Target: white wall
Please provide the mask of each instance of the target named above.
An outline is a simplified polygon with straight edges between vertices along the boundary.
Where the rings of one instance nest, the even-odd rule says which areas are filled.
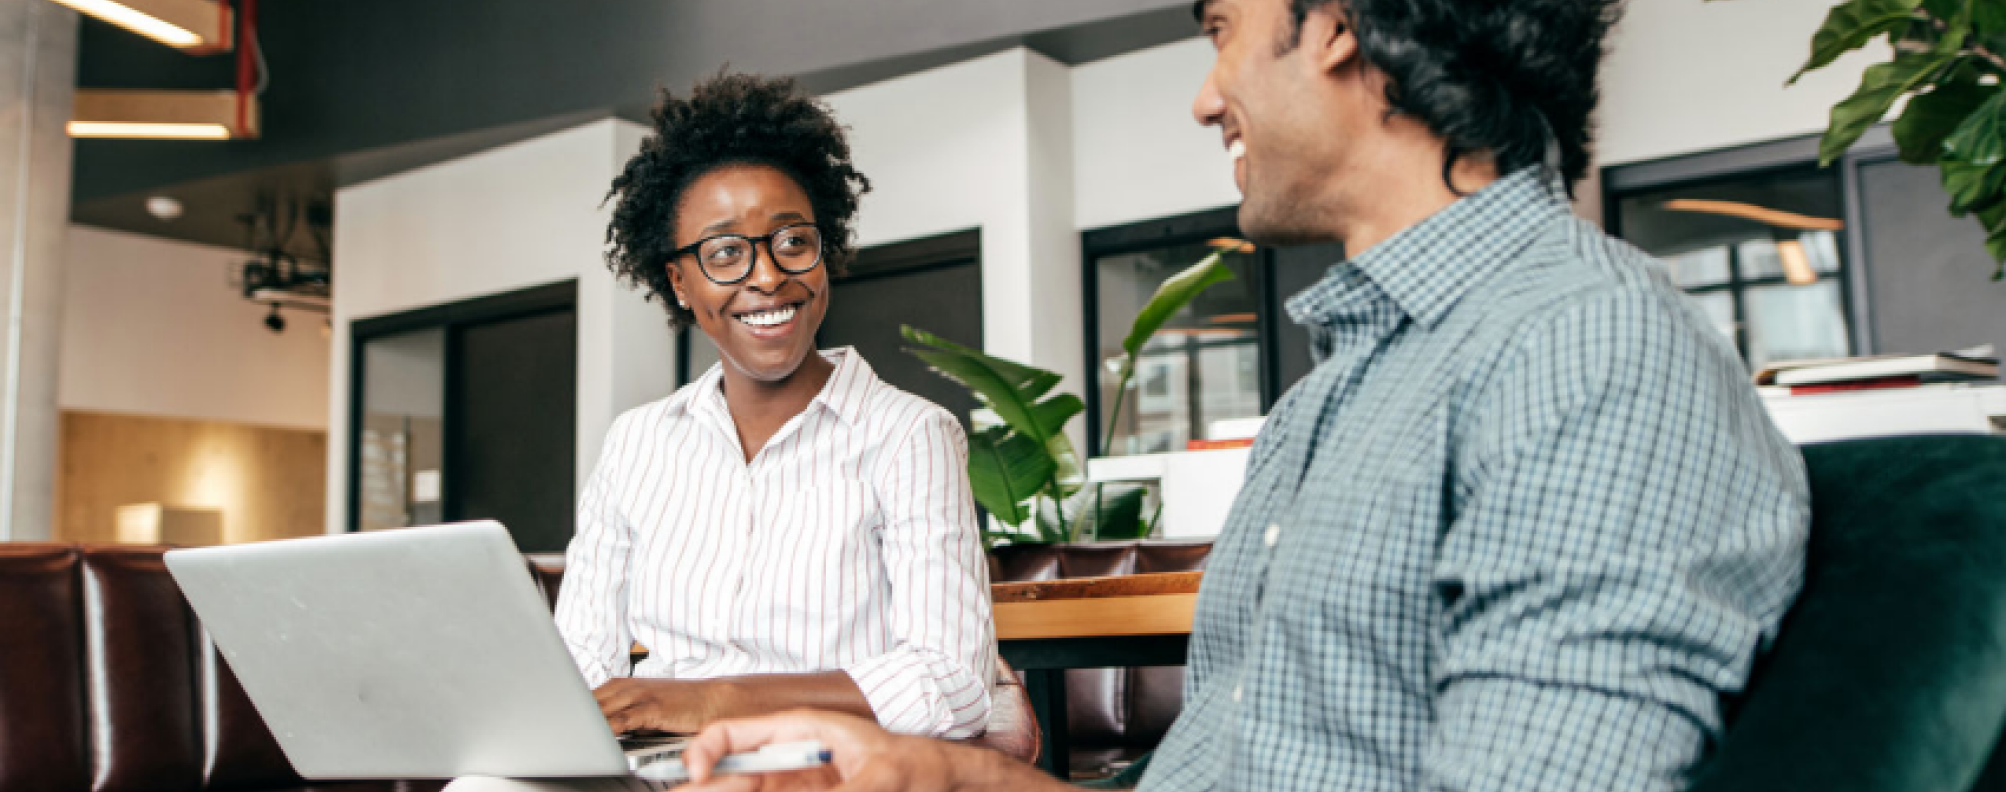
[[[1058,388],[1079,393],[1084,382],[1079,246],[1073,214],[1074,151],[1070,70],[1036,53],[1019,48],[826,96],[839,120],[849,128],[854,163],[872,180],[873,191],[864,197],[858,221],[859,244],[866,246],[981,228],[984,345],[987,352],[1054,370],[1065,378]],[[1074,424],[1075,442],[1083,442],[1083,421]]]
[[[574,279],[578,282],[577,483],[596,461],[605,430],[620,411],[666,395],[673,389],[674,349],[660,308],[614,282],[601,257],[608,212],[599,205],[611,180],[639,144],[640,131],[628,122],[609,119],[336,191],[334,356],[328,379],[329,472],[328,529],[336,532],[346,524],[349,325],[356,320]]]
[[[1058,370],[1075,393],[1084,386],[1079,231],[1233,205],[1240,200],[1216,131],[1193,123],[1188,108],[1213,59],[1209,45],[1195,38],[1070,68],[1019,48],[826,96],[848,127],[856,165],[874,182],[858,220],[859,243],[870,246],[980,227],[982,236],[985,344],[990,352]],[[329,386],[330,493],[345,492],[347,326],[351,320],[573,278],[579,281],[579,477],[589,470],[606,426],[619,411],[667,393],[673,385],[674,356],[659,309],[614,283],[600,260],[606,213],[597,206],[608,183],[645,134],[626,122],[604,121],[343,190],[337,193],[335,351]],[[1781,84],[1800,60],[1829,0],[1632,0],[1603,72],[1602,163],[1614,164],[1801,134],[1822,128],[1827,107],[1849,92],[1868,56],[1857,54],[1785,91]],[[330,497],[329,526],[342,525],[345,497]]]
[[[1809,41],[1833,3],[1829,0],[1628,0],[1624,17],[1612,34],[1602,74],[1598,164],[1620,164],[1819,132],[1826,126],[1830,107],[1856,89],[1864,66],[1886,56],[1880,45],[1856,52],[1786,88],[1784,83],[1809,54]],[[1091,229],[1236,204],[1240,200],[1216,131],[1192,122],[1189,106],[1213,59],[1210,45],[1196,38],[1086,64],[1072,70],[1076,165],[1075,208],[1078,228]]]
[[[74,225],[68,232],[58,403],[65,409],[222,421],[316,430],[327,427],[329,352],[320,314],[286,310],[289,325],[283,334],[273,334],[262,325],[269,307],[243,300],[226,282],[226,269],[249,258],[244,252]]]
[[[1852,93],[1866,64],[1887,58],[1886,47],[1877,44],[1851,54],[1786,88],[1784,83],[1807,59],[1810,39],[1834,3],[1830,0],[1631,0],[1610,42],[1610,52],[1602,71],[1599,159],[1602,165],[1620,164],[1817,132],[1826,128],[1830,107]]]
[[[1082,231],[1238,204],[1240,197],[1217,128],[1198,126],[1189,110],[1214,58],[1212,48],[1204,39],[1193,38],[1083,65],[1072,70],[1073,129],[1076,161],[1074,191],[1076,225]]]

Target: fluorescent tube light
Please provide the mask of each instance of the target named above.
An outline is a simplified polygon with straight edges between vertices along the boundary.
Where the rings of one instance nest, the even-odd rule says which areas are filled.
[[[233,46],[231,8],[215,0],[54,0],[64,6],[177,48],[188,50],[227,50]]]
[[[255,96],[241,96],[231,91],[121,91],[80,89],[75,92],[74,106],[68,130],[73,138],[99,138],[199,140],[249,139],[258,137],[258,107]]]
[[[1665,201],[1663,208],[1667,210],[1715,214],[1736,217],[1783,228],[1818,231],[1843,231],[1844,223],[1838,219],[1816,217],[1734,201],[1683,198]]]
[[[80,138],[163,139],[204,140],[227,140],[232,137],[229,128],[220,124],[135,123],[70,121],[67,128],[70,136]]]
[[[1818,274],[1812,265],[1803,244],[1798,239],[1787,239],[1774,243],[1787,282],[1793,285],[1809,285],[1817,282]]]

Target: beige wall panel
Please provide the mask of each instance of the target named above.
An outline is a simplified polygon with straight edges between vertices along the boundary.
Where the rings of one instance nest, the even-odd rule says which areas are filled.
[[[156,502],[172,507],[221,511],[223,541],[231,543],[322,534],[326,494],[326,433],[228,423],[76,411],[63,412],[56,539],[66,541],[115,542],[118,510],[123,505]]]

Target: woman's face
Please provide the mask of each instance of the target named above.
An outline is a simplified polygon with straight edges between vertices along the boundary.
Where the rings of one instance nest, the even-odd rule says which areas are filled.
[[[706,250],[688,251],[667,263],[673,287],[727,363],[755,381],[778,382],[791,376],[815,348],[815,337],[827,311],[829,281],[827,263],[818,261],[819,246],[808,256],[803,236],[811,237],[815,216],[807,195],[795,181],[771,166],[736,165],[718,168],[697,178],[683,193],[677,214],[674,244],[679,248],[727,234],[758,238],[792,226],[797,228],[751,246],[751,268],[743,280],[725,285],[716,283],[699,263]],[[711,245],[710,270],[722,280],[732,279],[730,249]],[[797,270],[816,260],[813,268],[796,274],[776,265],[776,247],[782,264]]]

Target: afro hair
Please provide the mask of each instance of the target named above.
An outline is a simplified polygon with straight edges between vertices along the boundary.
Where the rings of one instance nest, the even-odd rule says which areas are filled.
[[[825,104],[807,95],[793,79],[722,73],[696,85],[687,99],[664,92],[651,114],[653,132],[612,183],[606,200],[617,200],[606,235],[608,267],[624,282],[647,289],[649,299],[659,299],[669,314],[672,329],[691,324],[694,314],[676,304],[668,270],[670,254],[679,247],[674,237],[681,196],[696,179],[719,168],[736,165],[771,166],[795,181],[808,196],[824,243],[823,262],[833,275],[841,275],[854,254],[852,225],[860,195],[870,190],[868,180],[853,167],[844,131]]]

